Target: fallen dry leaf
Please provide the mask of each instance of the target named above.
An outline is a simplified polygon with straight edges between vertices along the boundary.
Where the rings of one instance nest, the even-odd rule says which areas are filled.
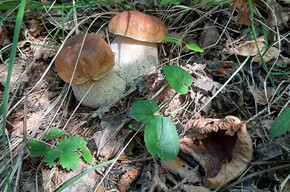
[[[254,88],[254,90],[252,86],[250,86],[250,89],[253,89],[255,96],[256,99],[258,103],[262,105],[266,105],[267,104],[267,100],[265,95],[265,91],[263,90],[261,90],[257,87]],[[271,87],[267,87],[267,95],[268,99],[272,98],[273,94],[274,96],[275,90],[275,89]]]
[[[203,179],[204,186],[211,189],[215,189],[225,185],[230,181],[238,177],[247,167],[252,158],[253,148],[251,138],[247,132],[245,124],[237,118],[233,116],[228,116],[223,119],[201,119],[188,121],[184,129],[185,136],[180,139],[180,149],[185,153],[192,156],[197,161],[198,161],[205,171],[205,176]]]
[[[40,59],[47,60],[52,57],[56,54],[56,50],[58,49],[55,49],[46,43],[47,44],[39,43],[41,44],[36,44],[32,46],[32,50],[34,51],[34,58],[36,59]],[[44,42],[43,40],[42,42]]]
[[[127,170],[124,174],[123,173],[118,183],[118,189],[122,192],[123,192],[127,191],[132,183],[133,182],[137,179],[139,175],[139,171],[136,169],[131,169]]]
[[[65,172],[61,172],[56,170],[52,171],[54,169],[42,169],[42,179],[44,190],[45,192],[54,191],[64,182],[89,169],[93,167],[94,166],[86,164],[82,161],[80,161],[80,165],[75,171]],[[91,171],[78,179],[71,184],[62,191],[65,192],[72,192],[70,191],[84,192],[93,191],[96,183],[97,180],[98,182],[99,177],[96,173],[95,171]]]
[[[285,57],[281,55],[280,56],[282,59],[283,63],[284,63],[289,66],[290,64],[290,58],[289,57]],[[289,43],[289,45],[290,45],[290,44]],[[289,47],[290,49],[290,46]]]
[[[125,115],[109,115],[111,116],[107,116],[101,119],[101,125],[102,131],[95,132],[94,139],[98,149],[97,151],[97,155],[98,155],[100,151],[109,141],[112,137],[116,137],[120,130],[123,126],[124,125],[124,121]]]
[[[219,84],[218,83],[213,81],[212,79],[208,78],[198,78],[200,79],[196,79],[194,82],[194,86],[195,86],[206,91],[211,91],[215,88],[218,88],[219,86]]]
[[[258,54],[258,50],[257,48],[254,40],[250,40],[252,41],[247,41],[239,45],[231,44],[230,45],[229,41],[226,41],[226,45],[227,51],[229,54],[235,54],[247,57],[248,56],[251,54],[251,56],[255,56]],[[264,41],[265,41],[263,36],[262,36],[256,39],[259,50],[261,53],[265,50],[265,46]],[[235,43],[237,43],[236,41]]]
[[[238,14],[236,18],[236,20],[239,24],[248,25],[246,26],[251,26],[250,16],[250,12],[249,3],[247,0],[234,0],[233,2],[236,6],[238,10]],[[252,0],[252,4],[254,5],[255,0]]]
[[[38,37],[43,29],[43,26],[41,24],[41,20],[39,19],[31,19],[30,21],[29,19],[29,24],[28,37],[30,39],[34,39]]]
[[[24,69],[25,65],[19,61],[16,61],[13,67],[12,73],[10,81],[10,91],[13,93],[15,89],[18,85],[18,83],[26,82],[28,79],[26,75],[22,76],[25,78],[21,79]],[[0,83],[4,85],[5,85],[7,76],[8,69],[6,64],[0,64]]]
[[[196,64],[194,65],[185,65],[183,68],[191,74],[195,79],[193,84],[189,90],[189,97],[191,98],[187,98],[189,103],[192,103],[189,107],[190,110],[193,110],[202,106],[210,99],[210,95],[212,95],[222,86],[218,83],[213,81],[211,77],[206,74],[205,69],[206,65],[204,64]],[[205,107],[204,107],[202,111],[207,115],[208,115],[211,109],[211,103],[210,103]]]
[[[199,44],[201,48],[205,48],[210,46],[216,43],[217,43],[218,40],[220,35],[216,27],[213,26],[211,22],[207,22],[204,27],[203,31],[201,32],[200,37]]]
[[[258,144],[255,148],[255,157],[257,160],[258,161],[265,161],[273,159],[278,156],[282,155],[283,153],[281,145],[279,143],[272,141],[269,143],[262,143]]]
[[[26,127],[27,125],[27,130],[26,130],[28,134],[33,131],[36,127],[40,125],[43,119],[42,115],[42,111],[37,111],[29,114],[27,114],[27,122]],[[23,119],[22,115],[24,114],[21,114],[21,116],[17,118],[13,118],[13,122],[12,120],[11,123],[14,124],[14,128],[13,135],[22,137],[21,136],[23,135]]]
[[[269,42],[273,42],[275,40],[276,36],[275,29],[277,23],[277,27],[279,27],[283,22],[283,14],[282,7],[274,0],[272,0],[267,2],[268,4],[267,8],[268,16],[265,22],[265,23],[267,26],[265,29],[267,33]],[[284,22],[287,23],[287,20]],[[271,9],[268,8],[270,7]]]
[[[101,148],[98,147],[98,154],[105,159],[109,159],[113,157],[123,146],[123,142],[124,143],[126,139],[132,131],[127,129],[121,129],[121,131],[116,134],[117,133],[115,133],[108,138],[105,136],[108,140],[104,140],[101,142],[104,142],[103,147]],[[103,132],[101,131],[97,132],[96,132],[94,136],[95,142],[97,146],[100,145],[99,141],[103,139],[102,138]],[[107,136],[107,133],[106,134]]]
[[[0,25],[0,46],[1,46],[5,39],[6,35],[6,31],[4,27]]]
[[[274,47],[270,47],[264,55],[263,58],[264,62],[266,63],[278,57],[279,57],[281,51],[278,49]],[[257,62],[261,63],[261,60],[259,56],[257,56],[259,55],[255,56],[254,61]]]

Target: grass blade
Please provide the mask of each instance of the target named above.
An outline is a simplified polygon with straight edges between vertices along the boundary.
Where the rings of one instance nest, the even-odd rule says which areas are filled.
[[[24,11],[26,3],[26,0],[21,0],[16,19],[15,29],[14,32],[12,45],[10,53],[8,70],[7,73],[7,77],[5,85],[4,93],[3,93],[2,114],[2,129],[0,133],[1,135],[2,133],[2,141],[4,157],[3,161],[5,166],[5,172],[6,180],[8,188],[8,191],[11,191],[11,186],[9,180],[9,175],[7,163],[6,154],[6,147],[5,134],[6,120],[6,116],[8,101],[10,89],[10,81],[12,73],[13,66],[14,64],[17,47],[17,45],[19,38]]]
[[[57,188],[56,192],[60,192],[70,185],[71,184],[86,174],[94,170],[107,165],[115,161],[117,159],[111,159],[111,160],[104,162],[93,167],[77,175],[66,182],[58,189]]]

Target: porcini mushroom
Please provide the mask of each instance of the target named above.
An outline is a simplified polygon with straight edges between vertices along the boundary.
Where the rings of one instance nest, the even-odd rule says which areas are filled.
[[[126,85],[125,81],[116,74],[110,70],[114,67],[114,59],[113,54],[108,44],[104,40],[93,34],[79,34],[74,36],[73,36],[66,41],[62,49],[59,53],[55,61],[56,70],[61,79],[68,83],[69,83],[72,77],[72,89],[77,100],[80,101],[91,87],[91,89],[82,102],[82,104],[92,108],[97,108],[103,105],[109,104],[116,101],[121,97],[125,90]],[[77,59],[81,49],[80,57],[77,63]],[[73,74],[76,65],[75,73]],[[82,41],[86,38],[84,42]]]
[[[136,78],[154,71],[158,65],[158,58],[157,43],[161,42],[163,41],[163,37],[167,36],[167,30],[164,24],[161,20],[156,17],[147,15],[136,11],[126,11],[120,13],[113,17],[109,23],[109,31],[117,35],[117,36],[111,44],[111,48],[115,55],[115,65],[113,69],[119,76],[125,80],[128,85],[133,85]]]

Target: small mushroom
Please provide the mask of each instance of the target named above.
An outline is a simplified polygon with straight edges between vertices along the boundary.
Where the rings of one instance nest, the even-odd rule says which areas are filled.
[[[116,74],[110,70],[114,67],[114,59],[113,54],[110,48],[104,40],[93,34],[89,34],[85,37],[85,34],[79,34],[74,36],[73,36],[66,41],[62,49],[59,53],[55,61],[56,70],[61,79],[68,83],[72,80],[72,88],[75,96],[78,101],[82,99],[90,88],[92,85],[91,89],[82,102],[82,104],[92,108],[97,108],[103,105],[106,105],[116,101],[121,97],[125,90],[126,86],[125,81]],[[76,62],[80,51],[81,50],[80,56],[78,62]],[[74,75],[72,78],[73,72],[75,67],[76,67]],[[84,37],[85,39],[83,44]]]
[[[157,43],[161,42],[163,41],[163,37],[167,36],[167,30],[164,24],[161,20],[156,17],[147,15],[136,11],[126,11],[118,14],[112,18],[109,24],[109,31],[117,35],[117,36],[111,44],[111,48],[115,55],[115,65],[113,69],[118,75],[125,80],[128,85],[133,85],[135,79],[143,75],[149,74],[155,71],[158,64],[158,56]]]

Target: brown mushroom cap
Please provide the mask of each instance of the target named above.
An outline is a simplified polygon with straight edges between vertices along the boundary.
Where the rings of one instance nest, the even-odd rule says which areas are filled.
[[[136,11],[126,11],[120,13],[113,17],[109,23],[109,31],[118,35],[120,35],[132,38],[136,40],[150,42],[161,42],[163,41],[163,37],[167,36],[167,31],[166,27],[162,21],[156,17],[144,14],[140,12]]]
[[[87,34],[82,50],[72,82],[75,84],[80,84],[85,82],[89,80],[95,80],[99,79],[109,72],[113,68],[114,64],[114,59],[113,54],[108,44],[104,40],[93,34]],[[55,61],[56,70],[61,79],[68,83],[70,81],[79,53],[85,34],[80,34],[73,36],[66,41],[62,49],[59,53]]]

